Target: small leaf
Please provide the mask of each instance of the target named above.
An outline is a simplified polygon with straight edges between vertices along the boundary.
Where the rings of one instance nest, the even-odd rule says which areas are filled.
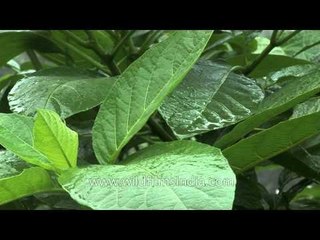
[[[55,168],[63,170],[74,167],[76,167],[77,163],[78,143],[78,137],[77,133],[68,128],[62,121],[58,115],[54,112],[50,110],[39,109],[36,116],[33,130],[34,140],[34,145],[36,149],[46,156]]]
[[[50,170],[54,170],[54,168],[49,161],[47,157],[33,147],[33,138],[32,134],[33,124],[33,120],[32,118],[16,114],[8,114],[0,113],[0,144],[4,146],[8,150],[9,150],[15,154],[23,160],[27,162],[44,168]]]
[[[89,75],[79,70],[70,68],[52,68],[54,69],[43,70],[38,72],[32,76],[26,77],[21,80],[13,87],[8,96],[10,108],[13,112],[26,114],[27,115],[34,115],[39,108],[53,110],[59,114],[62,118],[66,118],[80,112],[88,110],[100,104],[101,104],[116,79],[104,77],[97,78]]]
[[[0,179],[0,205],[4,204],[17,199],[28,196],[38,193],[52,191],[57,190],[51,179],[50,175],[43,169],[38,167],[34,167],[23,170],[23,172],[18,175],[7,178]]]
[[[127,159],[124,163],[126,165],[107,165],[103,166],[99,165],[81,169],[71,169],[62,173],[58,180],[65,190],[68,191],[72,198],[81,204],[89,207],[93,209],[135,209],[231,209],[233,202],[235,190],[235,176],[219,149],[207,145],[192,141],[174,141],[166,143],[159,143],[140,151]]]
[[[231,72],[231,67],[225,65],[214,63],[210,61],[199,61],[193,68],[182,82],[164,102],[160,107],[159,111],[170,127],[179,138],[184,138],[189,137],[212,130],[222,128],[238,122],[249,116],[253,113],[259,102],[263,99],[264,95],[262,91],[257,85],[255,81],[240,75]]]
[[[211,35],[212,31],[176,31],[166,39],[145,52],[142,56],[130,65],[122,74],[118,79],[104,101],[97,116],[93,130],[93,145],[96,156],[100,163],[113,163],[126,143],[140,130],[154,111],[158,108],[162,101],[180,82],[191,68],[200,55],[207,43]]]

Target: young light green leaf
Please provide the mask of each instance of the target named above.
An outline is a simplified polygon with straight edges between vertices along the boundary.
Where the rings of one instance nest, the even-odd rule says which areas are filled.
[[[259,102],[263,99],[264,95],[263,91],[256,85],[255,81],[240,75],[231,72],[231,67],[221,64],[214,63],[210,61],[199,61],[193,68],[182,82],[164,102],[158,110],[176,135],[180,138],[190,137],[199,134],[212,130],[222,128],[238,122],[251,115],[255,110]]]
[[[20,159],[15,155],[9,151],[0,151],[0,179],[3,178],[8,177],[19,174],[20,173],[24,170],[23,169],[30,167],[26,162]]]
[[[285,121],[259,133],[242,140],[223,151],[224,156],[228,159],[230,164],[234,171],[238,173],[242,172],[253,167],[259,163],[287,150],[314,135],[320,132],[320,112]]]
[[[39,109],[35,118],[34,127],[33,129],[34,143],[35,148],[47,157],[54,167],[61,170],[65,170],[69,168],[76,167],[77,163],[78,143],[78,137],[77,133],[68,128],[62,121],[57,113],[50,110]]]
[[[32,195],[37,193],[54,191],[58,189],[53,183],[50,176],[47,171],[41,168],[37,167],[34,167],[23,170],[23,172],[18,175],[7,178],[0,179],[0,205],[16,200],[20,198]]]
[[[216,147],[223,148],[227,147],[236,142],[242,137],[244,136],[255,128],[259,126],[273,117],[291,108],[297,104],[303,101],[320,92],[320,71],[314,71],[300,78],[293,78],[287,81],[288,83],[282,88],[273,94],[264,99],[261,103],[256,113],[234,127],[231,132],[230,132],[225,135],[214,144]]]
[[[166,39],[145,52],[142,56],[130,65],[126,70],[118,79],[102,104],[94,125],[93,132],[93,145],[96,156],[100,163],[111,163],[115,161],[122,148],[147,121],[153,112],[158,108],[162,101],[180,82],[191,68],[200,55],[211,35],[212,31],[176,31]]]
[[[60,183],[66,191],[68,191],[72,198],[80,203],[93,209],[185,209],[231,209],[235,192],[235,176],[219,149],[200,143],[192,141],[175,141],[171,142],[155,144],[131,156],[123,163],[126,165],[114,165],[96,166],[80,169],[71,169],[63,172],[59,179]]]
[[[10,108],[13,112],[26,114],[27,115],[34,115],[39,108],[53,110],[59,114],[62,118],[66,118],[80,112],[88,110],[102,103],[109,90],[114,83],[115,78],[98,78],[91,76],[76,69],[60,68],[40,71],[32,76],[26,77],[21,80],[13,87],[8,96],[8,100]]]
[[[27,162],[50,170],[55,170],[47,158],[40,152],[33,147],[33,135],[32,137],[33,120],[32,118],[16,114],[8,114],[0,113],[0,144],[15,154],[23,160]]]

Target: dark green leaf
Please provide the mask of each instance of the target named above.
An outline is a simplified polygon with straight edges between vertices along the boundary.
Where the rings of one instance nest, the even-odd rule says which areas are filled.
[[[244,119],[252,114],[260,101],[263,99],[264,95],[261,89],[256,85],[255,81],[240,75],[231,72],[231,67],[224,65],[215,63],[208,61],[199,61],[193,68],[183,81],[164,102],[160,107],[159,111],[173,131],[179,138],[183,138],[192,136],[212,130],[222,128],[238,122]]]

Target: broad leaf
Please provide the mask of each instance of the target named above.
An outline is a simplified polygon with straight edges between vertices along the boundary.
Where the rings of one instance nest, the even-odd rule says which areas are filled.
[[[212,130],[222,128],[238,122],[251,115],[264,96],[262,90],[256,85],[255,81],[240,75],[231,72],[231,67],[224,65],[215,63],[208,61],[201,61],[196,64],[183,81],[164,102],[160,107],[159,111],[170,127],[179,138],[183,138],[192,136]]]
[[[8,61],[21,53],[29,49],[36,49],[41,51],[50,52],[57,52],[60,50],[56,46],[52,44],[52,42],[41,36],[35,33],[28,31],[16,31],[14,32],[4,32],[0,33],[0,66],[4,65]]]
[[[126,160],[125,165],[117,165],[93,166],[88,168],[67,170],[60,176],[59,181],[65,190],[69,192],[71,197],[83,205],[88,206],[93,209],[231,209],[234,197],[236,179],[226,160],[219,149],[203,144],[191,141],[175,141],[173,142],[156,144],[141,151],[133,155]]]
[[[0,144],[15,154],[23,160],[27,162],[32,164],[37,165],[50,170],[55,170],[45,155],[41,153],[33,147],[33,137],[32,133],[33,125],[33,120],[32,118],[16,114],[8,114],[0,113]]]
[[[125,145],[143,126],[151,115],[159,106],[164,98],[177,86],[187,73],[200,55],[211,35],[212,31],[176,31],[166,39],[145,52],[142,56],[130,65],[126,70],[118,79],[110,91],[101,107],[95,122],[93,130],[93,145],[96,156],[100,163],[111,163],[115,161],[121,150]]]
[[[38,72],[34,76],[26,77],[21,80],[13,87],[8,96],[9,105],[12,111],[18,113],[22,113],[28,115],[34,115],[38,108],[55,110],[62,118],[66,118],[80,112],[88,110],[100,104],[104,99],[114,82],[114,78],[96,78],[75,69],[61,68],[57,68]]]
[[[78,141],[78,137],[77,133],[68,128],[61,120],[59,116],[54,112],[50,110],[45,110],[39,109],[35,118],[34,126],[33,130],[34,140],[34,147],[43,154],[47,157],[54,167],[58,169],[63,170],[73,167],[76,167],[77,163]]]
[[[314,135],[320,132],[320,127],[319,123],[320,119],[320,112],[293,119],[282,122],[266,130],[242,140],[223,151],[224,156],[228,159],[231,166],[237,173],[242,172],[253,167],[259,163],[287,150]]]
[[[216,147],[223,148],[229,146],[237,141],[248,133],[255,128],[259,126],[273,117],[291,108],[297,104],[303,101],[320,92],[320,71],[314,71],[300,78],[293,78],[287,81],[288,83],[282,88],[273,94],[264,99],[261,103],[256,113],[234,127],[232,131],[224,136],[214,144]]]
[[[17,157],[17,156],[12,153],[8,151],[0,151],[0,179],[3,178],[19,174],[20,173],[24,170],[23,169],[27,168],[30,166],[24,161],[23,161]]]
[[[41,168],[37,167],[32,167],[34,168],[29,168],[24,170],[21,174],[7,178],[0,179],[0,205],[4,204],[17,199],[28,196],[38,193],[44,192],[55,191],[58,189],[53,183],[50,176],[47,171]]]

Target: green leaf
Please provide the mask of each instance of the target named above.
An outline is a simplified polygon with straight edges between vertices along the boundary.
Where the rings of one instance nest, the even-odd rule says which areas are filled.
[[[320,58],[320,31],[310,30],[304,30],[291,39],[282,46],[283,49],[287,54],[296,58],[302,59],[315,62],[319,62]],[[302,50],[305,48],[303,52]]]
[[[110,91],[101,107],[95,122],[93,130],[93,145],[96,156],[100,163],[111,163],[115,161],[121,150],[129,140],[133,137],[135,133],[141,129],[151,115],[159,106],[163,100],[181,81],[190,69],[200,55],[211,35],[212,31],[176,31],[166,39],[145,52],[142,56],[130,65],[126,70],[118,79],[113,87]]]
[[[59,49],[53,45],[51,41],[33,32],[27,31],[17,31],[13,32],[4,32],[0,33],[0,49],[1,55],[0,62],[0,66],[4,65],[8,61],[21,53],[29,49],[34,49],[42,51],[55,52],[59,51]]]
[[[141,151],[128,158],[123,165],[117,165],[93,166],[88,168],[67,170],[59,178],[60,183],[66,191],[68,191],[72,198],[80,203],[93,209],[231,209],[234,197],[236,179],[226,160],[219,149],[203,144],[192,141],[174,141],[172,142],[156,144]]]
[[[244,136],[252,130],[270,119],[275,116],[291,108],[297,104],[301,102],[306,100],[312,96],[320,92],[320,71],[314,71],[300,78],[293,78],[287,81],[288,83],[282,88],[273,94],[264,99],[261,103],[256,113],[234,127],[231,132],[228,133],[218,140],[214,145],[219,148],[224,148],[234,143]]]
[[[61,120],[59,116],[54,112],[50,110],[39,109],[35,118],[34,126],[33,130],[34,140],[34,144],[35,148],[47,157],[54,167],[61,170],[65,170],[69,168],[76,167],[77,163],[78,143],[78,137],[77,133],[68,128]]]
[[[314,135],[320,132],[320,127],[319,123],[320,119],[320,112],[293,119],[282,122],[268,129],[242,140],[223,151],[224,156],[228,159],[231,166],[237,173],[242,172],[253,167],[259,163],[285,151]]]
[[[189,137],[212,130],[222,128],[238,122],[251,115],[254,111],[258,104],[263,99],[264,94],[260,88],[256,85],[255,81],[240,75],[231,72],[231,67],[225,65],[214,63],[210,61],[201,61],[196,64],[183,81],[164,102],[160,107],[159,111],[173,131],[179,138],[184,138]]]
[[[60,68],[55,68],[53,69],[45,70],[38,72],[33,76],[27,77],[21,80],[13,87],[8,96],[10,108],[13,112],[26,114],[27,115],[34,115],[39,108],[55,110],[63,119],[69,117],[77,113],[88,110],[100,104],[104,99],[115,80],[114,78],[95,78],[76,69]]]
[[[0,179],[3,178],[8,177],[19,174],[20,173],[24,170],[23,169],[27,168],[30,166],[24,161],[23,161],[20,159],[15,155],[9,151],[0,151]]]
[[[33,147],[33,137],[32,133],[33,125],[33,120],[32,118],[16,114],[8,114],[0,113],[0,144],[15,154],[23,160],[27,162],[44,168],[50,170],[54,170],[53,166],[45,156]]]
[[[297,105],[294,109],[291,119],[294,118],[296,118],[311,114],[318,112],[320,112],[320,97],[316,97],[314,98],[308,99],[308,100],[302,103]]]
[[[8,178],[0,179],[0,205],[4,204],[17,199],[35,194],[37,193],[53,191],[57,190],[51,179],[50,175],[43,169],[38,167],[29,168],[24,170],[21,174]]]
[[[256,78],[263,77],[267,75],[268,73],[272,72],[277,71],[283,68],[296,65],[311,64],[308,61],[300,59],[296,59],[291,57],[279,55],[267,55],[263,60],[249,75],[249,77]],[[237,65],[244,66],[248,65],[248,64],[259,56],[259,54],[251,54],[247,55],[240,55],[229,58],[225,60],[230,64],[234,66]]]

